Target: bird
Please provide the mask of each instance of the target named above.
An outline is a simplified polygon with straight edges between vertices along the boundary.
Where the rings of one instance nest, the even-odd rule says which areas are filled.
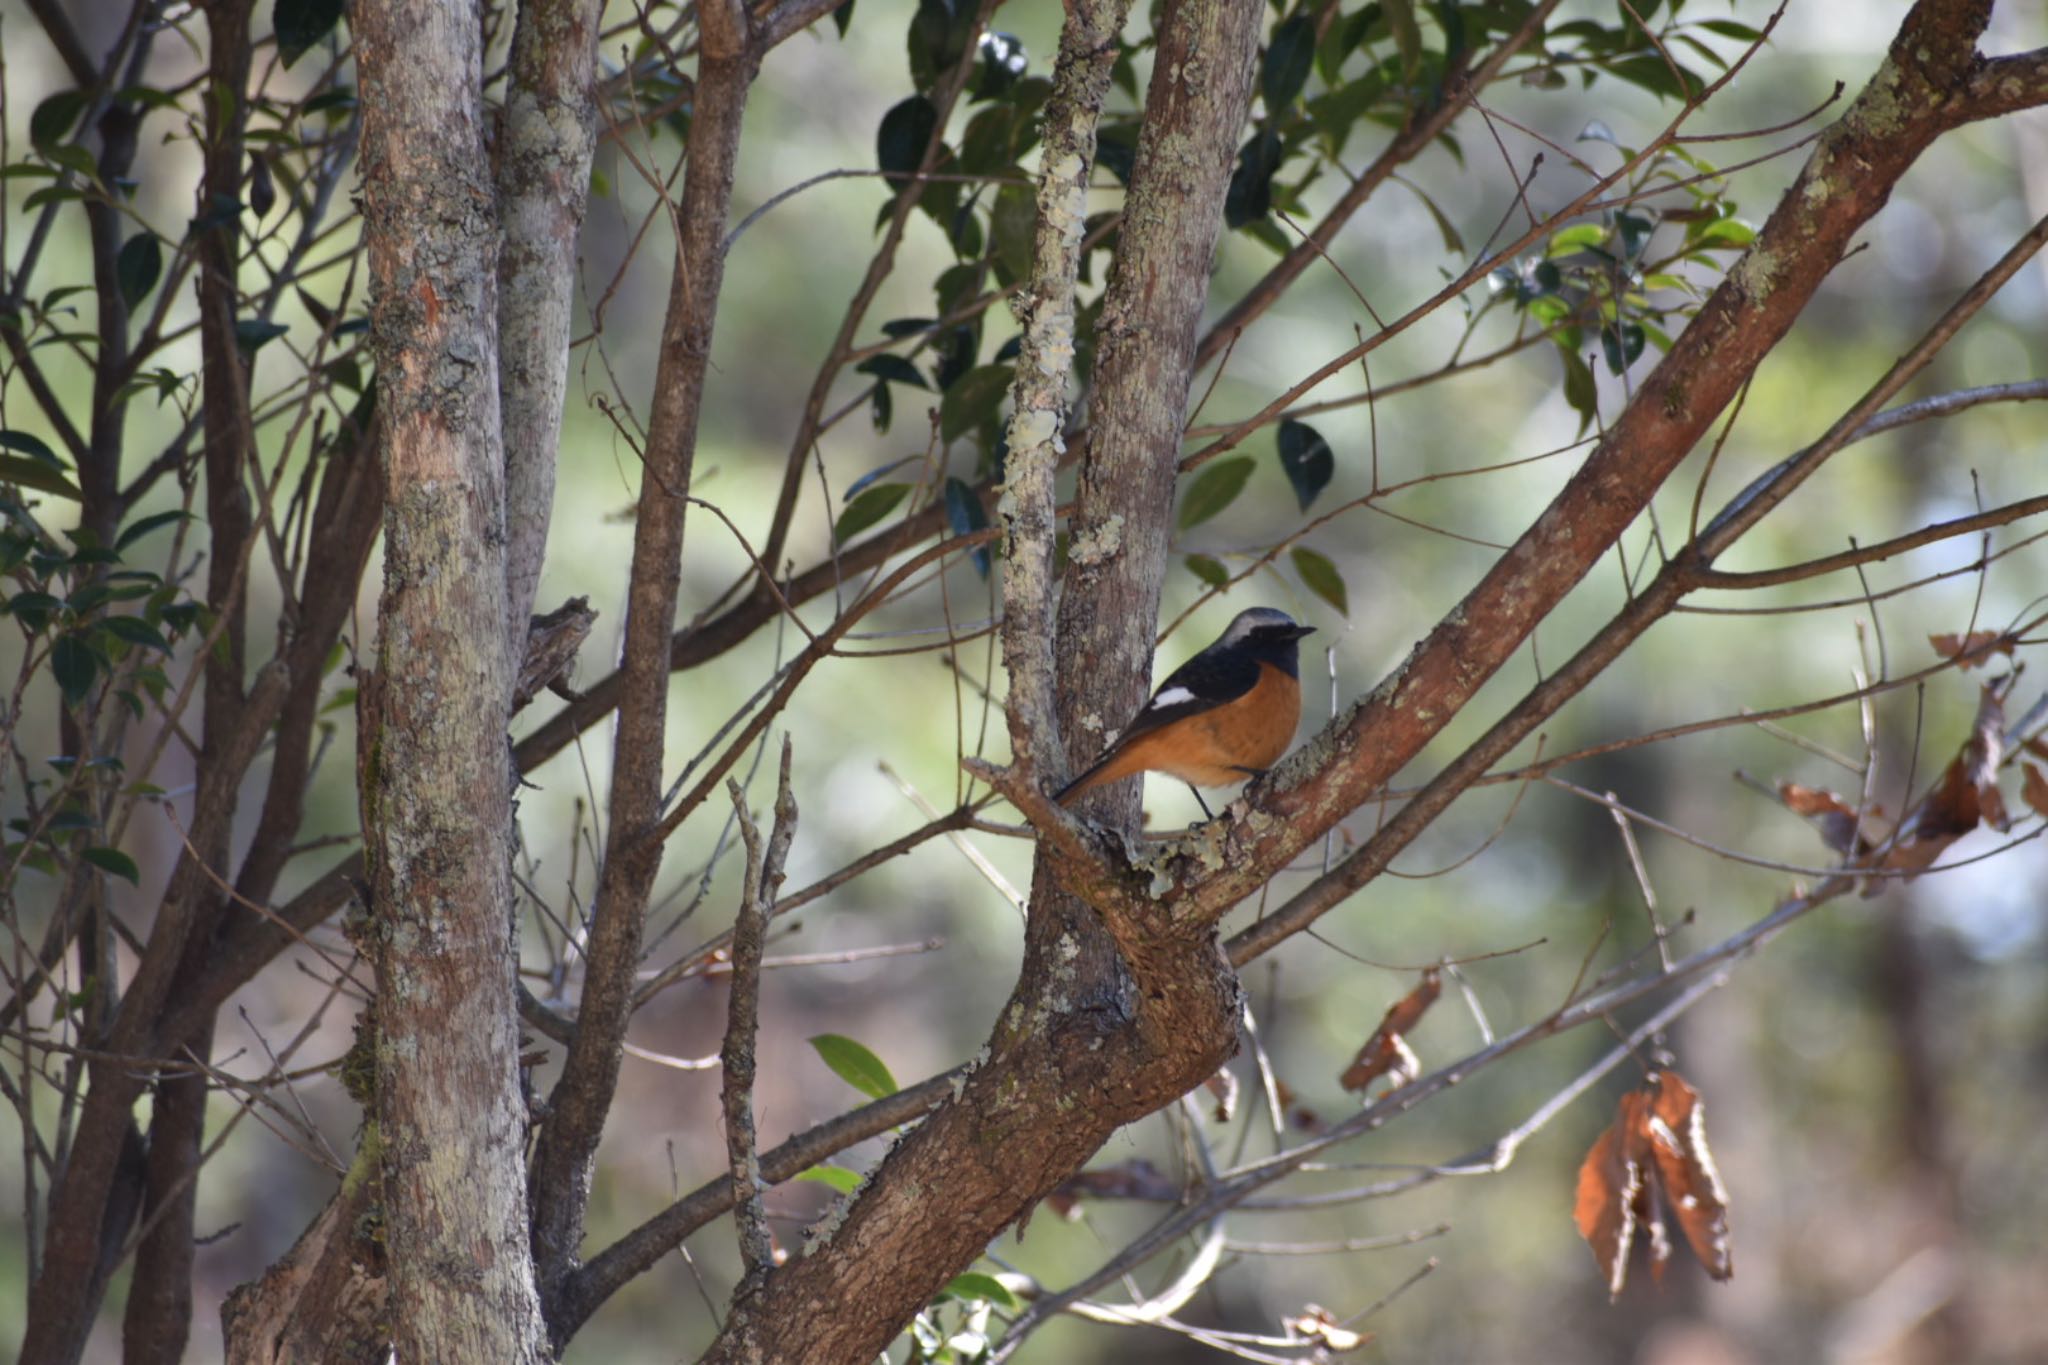
[[[1104,753],[1053,796],[1062,806],[1091,788],[1146,771],[1159,771],[1187,782],[1207,816],[1209,811],[1198,787],[1227,785],[1260,775],[1288,749],[1300,719],[1299,639],[1314,632],[1275,608],[1255,607],[1240,612],[1214,642],[1169,675]]]

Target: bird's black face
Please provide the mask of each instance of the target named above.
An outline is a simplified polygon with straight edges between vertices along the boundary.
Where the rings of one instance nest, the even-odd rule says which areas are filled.
[[[1218,647],[1238,646],[1258,660],[1280,668],[1291,676],[1298,676],[1298,641],[1313,632],[1313,628],[1300,625],[1280,611],[1269,608],[1254,608],[1241,613],[1227,629]]]

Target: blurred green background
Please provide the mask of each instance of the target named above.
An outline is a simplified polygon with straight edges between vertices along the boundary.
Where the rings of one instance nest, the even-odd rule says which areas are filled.
[[[1708,1102],[1708,1128],[1733,1200],[1736,1277],[1713,1287],[1682,1252],[1661,1287],[1634,1282],[1614,1307],[1571,1222],[1574,1171],[1629,1077],[1618,1071],[1489,1177],[1449,1178],[1397,1199],[1234,1213],[1234,1243],[1310,1242],[1448,1228],[1425,1242],[1376,1252],[1278,1256],[1236,1249],[1184,1319],[1264,1332],[1312,1302],[1348,1318],[1436,1259],[1440,1266],[1359,1326],[1379,1334],[1360,1358],[1385,1361],[1916,1362],[2048,1359],[2039,1299],[2048,1213],[2048,856],[1982,829],[1949,851],[1955,869],[1813,914],[1747,962],[1665,1039]],[[1387,968],[1538,945],[1464,969],[1491,1027],[1506,1032],[1560,1004],[1606,926],[1595,968],[1610,967],[1649,941],[1640,891],[1609,813],[1542,784],[1471,793],[1379,882],[1245,974],[1264,1042],[1299,1108],[1327,1121],[1355,1105],[1335,1077],[1413,975]],[[906,1083],[972,1056],[1015,976],[1020,915],[958,849],[939,839],[828,896],[779,928],[770,957],[927,944],[934,949],[766,974],[758,1116],[770,1142],[858,1103],[805,1041],[827,1031],[862,1040]],[[1708,509],[1821,433],[2048,204],[2048,117],[2039,112],[1948,136],[1918,165],[1759,376],[1705,493]],[[1852,575],[1702,605],[1848,603],[1799,615],[1675,615],[1546,728],[1543,753],[1848,691],[1859,668],[1906,674],[1934,662],[1928,634],[2002,625],[2040,611],[2048,554],[2038,546],[1871,606]],[[1196,650],[1244,605],[1276,604],[1319,628],[1304,656],[1308,728],[1378,681],[1464,592],[1576,465],[1571,451],[1507,471],[1426,484],[1312,534],[1348,584],[1348,618],[1283,573],[1265,573],[1205,606],[1161,646],[1159,673]],[[751,225],[730,255],[695,488],[753,538],[765,527],[802,397],[872,251],[880,183],[851,177],[811,187]],[[1005,757],[1005,729],[973,687],[996,672],[986,637],[958,648],[959,677],[938,652],[823,663],[774,728],[793,734],[802,822],[788,868],[796,889],[925,821],[905,787],[950,810],[962,790],[961,751]],[[638,464],[592,397],[646,407],[671,257],[660,226],[628,257],[652,193],[613,143],[604,146],[582,249],[585,297],[606,299],[599,342],[576,351],[543,609],[581,593],[602,613],[577,677],[589,683],[617,656]],[[1810,828],[1734,776],[1853,790],[1854,777],[1811,750],[1742,726],[1617,753],[1564,771],[1699,840],[1638,831],[1663,918],[1694,915],[1677,948],[1703,948],[1755,920],[1830,856]],[[2040,408],[1997,404],[1852,447],[1761,526],[1722,567],[1787,564],[2042,491],[2048,479]],[[1567,446],[1579,429],[1549,346],[1415,392],[1314,418],[1339,460],[1324,509],[1382,483],[1499,463]],[[821,171],[871,167],[880,116],[904,95],[907,0],[863,0],[843,41],[825,24],[770,56],[748,109],[735,216]],[[1342,234],[1333,255],[1382,318],[1404,313],[1464,266],[1514,205],[1512,179],[1483,123],[1466,116],[1463,162],[1434,149],[1407,169],[1465,245],[1456,253],[1418,195],[1389,184]],[[219,1355],[218,1299],[283,1253],[335,1186],[312,1155],[245,1120],[206,1169],[195,1361]],[[597,1174],[590,1251],[721,1170],[716,1075],[629,1059]],[[1614,1043],[1589,1029],[1519,1054],[1275,1191],[1281,1197],[1349,1187],[1485,1148]],[[1906,6],[1794,2],[1771,43],[1699,120],[1702,132],[1781,125],[1868,78]],[[729,1227],[716,1223],[606,1307],[570,1347],[575,1361],[687,1359],[708,1340],[738,1269]],[[1241,339],[1199,420],[1247,415],[1374,325],[1343,280],[1319,267]],[[558,911],[590,892],[589,811],[608,780],[606,726],[535,773],[520,806],[528,878]],[[1976,680],[1950,672],[1875,701],[1878,800],[1893,813],[1957,751],[1977,708]],[[1592,119],[1640,146],[1671,114],[1645,91],[1605,79],[1588,90],[1497,87],[1487,102],[1518,169],[1540,148],[1508,118],[1606,166],[1614,148],[1575,140]],[[1970,324],[1907,396],[2043,376],[2048,266],[2033,264]],[[652,950],[655,969],[730,923],[736,847],[716,799],[672,843],[649,942],[709,883],[698,908]],[[902,388],[888,435],[857,414],[819,444],[833,500],[808,479],[788,552],[799,569],[828,555],[837,494],[867,470],[926,450],[922,396]],[[1159,1215],[1157,1207],[1091,1201],[1071,1223],[1044,1209],[994,1253],[1054,1289],[1088,1272]],[[773,628],[675,683],[668,768],[702,750],[798,639]],[[216,1055],[248,1075],[305,1022],[321,988],[281,962],[225,1011]],[[1174,547],[1240,564],[1301,520],[1266,433],[1247,494]],[[1208,1360],[1212,1352],[1165,1332],[1061,1322],[1027,1345],[1026,1362]],[[632,1042],[670,1057],[716,1053],[726,992],[715,975],[672,988],[639,1016]],[[136,208],[171,233],[191,213],[192,135],[167,121],[148,126]],[[964,560],[862,629],[906,633],[993,615],[992,587]],[[0,5],[10,129],[58,86],[58,69],[28,15]],[[690,522],[680,622],[716,602],[749,561],[726,527],[700,514]],[[1609,560],[1538,630],[1533,655],[1554,666],[1623,601],[1622,572]],[[867,322],[931,313],[931,279],[952,257],[922,217]],[[1381,386],[1442,366],[1465,321],[1454,304],[1371,358]],[[304,838],[353,831],[352,716],[342,708]],[[1537,658],[1507,669],[1401,780],[1423,781],[1529,686]],[[1481,1045],[1474,1014],[1449,991],[1411,1040],[1432,1068]],[[144,818],[128,841],[145,874],[119,904],[144,915],[172,865],[176,830]],[[359,1115],[330,1077],[299,1083],[295,1099],[345,1162]],[[23,1302],[19,1180],[0,1183],[0,1324]],[[1118,1135],[1096,1160],[1183,1169],[1181,1143],[1158,1117]],[[1871,592],[1972,563],[1974,538],[1917,550],[1868,571]],[[1797,151],[1735,176],[1741,218],[1760,223],[1800,163]],[[1060,10],[1011,0],[995,19],[1047,71]],[[1234,233],[1219,252],[1215,313],[1274,260],[1267,246]],[[1248,1056],[1238,1117],[1209,1131],[1220,1153],[1271,1149]],[[1848,706],[1787,722],[1811,745],[1860,756],[1860,716]],[[832,1198],[823,1184],[791,1184],[769,1195],[785,1246]],[[1690,519],[1702,451],[1656,502],[1668,543]],[[1029,886],[1028,843],[977,833],[972,843],[1014,887]],[[2039,44],[2039,9],[2003,5],[1986,52]],[[1526,193],[1540,212],[1575,195],[1583,180],[1553,153]],[[329,1060],[349,1046],[351,1009],[330,1007],[298,1064]],[[1196,814],[1186,792],[1163,780],[1147,788],[1152,825],[1175,828]],[[142,401],[129,414],[133,449],[151,451],[170,416]],[[1725,165],[1794,140],[1792,134],[1701,149]],[[1164,620],[1203,590],[1175,556]],[[83,270],[82,242],[54,242],[44,279]],[[1596,365],[1603,414],[1619,411],[1629,383]],[[161,81],[195,69],[191,52],[160,44]],[[28,399],[7,389],[7,425],[40,430]],[[19,1170],[19,1129],[0,1126],[0,1169]],[[80,28],[115,21],[117,6],[80,0]],[[1474,351],[1512,335],[1504,309],[1482,326]],[[987,360],[1015,325],[997,309],[982,343]],[[87,408],[83,371],[60,372],[75,413]],[[2014,713],[2039,696],[2038,662],[2015,691]],[[1760,25],[1760,5],[1695,6]],[[1155,1289],[1180,1263],[1166,1257],[1137,1277]],[[864,1170],[886,1147],[876,1141],[840,1158]],[[1315,872],[1313,859],[1275,882],[1282,896]],[[1312,397],[1359,393],[1355,369]],[[832,404],[857,399],[866,381],[846,374]],[[289,370],[265,353],[257,391]],[[358,639],[373,633],[374,564]],[[1337,843],[1372,831],[1363,809]],[[1632,569],[1652,530],[1626,538]],[[752,791],[767,804],[772,755]]]

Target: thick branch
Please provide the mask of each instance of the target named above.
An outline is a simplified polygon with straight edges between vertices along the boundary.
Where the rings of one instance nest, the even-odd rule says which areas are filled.
[[[498,149],[497,192],[503,235],[499,265],[500,392],[505,446],[507,641],[515,666],[523,655],[548,534],[567,375],[577,248],[588,192],[595,126],[593,91],[602,0],[530,0],[520,7]]]
[[[633,551],[606,852],[593,912],[578,1027],[534,1150],[530,1195],[534,1254],[546,1299],[570,1270],[581,1241],[593,1157],[613,1097],[632,1003],[648,896],[661,862],[661,842],[647,837],[659,818],[668,705],[670,637],[679,585],[685,518],[724,260],[721,247],[732,191],[745,102],[758,62],[738,0],[713,0],[699,8],[702,40],[676,258],[654,392]]]
[[[1183,856],[1161,876],[1195,893],[1205,916],[1218,917],[1382,786],[1449,722],[1627,527],[1804,309],[1808,300],[1920,153],[1958,120],[1957,92],[1975,60],[1972,45],[1989,12],[1983,0],[1923,0],[1908,16],[1884,63],[1842,119],[1827,131],[1759,235],[1549,508],[1380,688],[1356,702],[1281,768],[1263,809],[1232,829],[1219,872]]]
[[[497,231],[483,138],[481,37],[473,11],[423,0],[365,0],[351,10],[363,96],[362,184],[388,504],[376,676],[358,726],[366,743],[361,788],[377,972],[375,1114],[382,1147],[382,1205],[390,1268],[389,1331],[400,1360],[540,1361],[547,1353],[524,1221],[526,1108],[519,1082],[509,852],[511,779],[503,730],[515,667],[504,634],[503,497],[497,366]]]

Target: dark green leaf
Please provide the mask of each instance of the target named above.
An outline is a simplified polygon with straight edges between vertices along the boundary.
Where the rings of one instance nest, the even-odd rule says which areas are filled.
[[[1199,472],[1183,498],[1178,518],[1179,529],[1185,531],[1221,513],[1240,495],[1255,468],[1255,461],[1248,455],[1215,461]]]
[[[859,1186],[863,1177],[858,1173],[835,1165],[821,1164],[810,1168],[798,1174],[795,1180],[823,1183],[842,1194],[852,1194]],[[847,8],[851,7],[852,0],[848,0]]]
[[[999,260],[1017,279],[1029,274],[1033,257],[1036,204],[1034,192],[1025,185],[1004,185],[998,190],[992,214],[994,243]]]
[[[1006,104],[997,104],[979,111],[969,122],[962,136],[959,151],[959,163],[963,172],[974,175],[994,175],[1008,168],[1014,160],[1013,139],[1016,117],[1015,112]]]
[[[1305,547],[1297,547],[1291,551],[1291,558],[1297,572],[1307,588],[1332,606],[1342,615],[1348,617],[1348,594],[1344,580],[1332,562],[1322,554]]]
[[[1600,338],[1604,359],[1611,373],[1620,375],[1641,355],[1646,341],[1644,330],[1640,325],[1631,322],[1622,324],[1619,337],[1612,323],[1601,327]]]
[[[842,503],[849,503],[859,494],[879,481],[885,475],[908,464],[916,462],[923,457],[916,455],[910,455],[878,466],[864,473],[845,489],[841,496]]]
[[[302,55],[325,38],[343,16],[344,0],[276,0],[273,19],[279,54],[287,69]]]
[[[944,486],[944,498],[949,527],[954,535],[964,535],[985,529],[989,524],[984,506],[972,487],[957,477],[948,477]],[[990,571],[992,557],[989,545],[974,546],[968,553],[981,577],[986,579]]]
[[[941,401],[940,433],[943,440],[951,441],[989,421],[993,421],[1011,385],[1014,367],[1007,365],[986,365],[972,369],[946,390]]]
[[[146,231],[135,234],[121,247],[116,260],[116,275],[119,292],[126,307],[132,311],[148,296],[160,277],[162,264],[161,246],[155,235]]]
[[[89,847],[82,850],[82,856],[85,861],[112,875],[118,876],[139,886],[139,868],[130,856],[115,848],[109,847]]]
[[[1122,184],[1128,186],[1134,166],[1136,141],[1136,128],[1131,123],[1103,123],[1098,132],[1096,164],[1111,174]]]
[[[1305,512],[1334,474],[1334,457],[1331,448],[1315,429],[1300,421],[1286,420],[1279,425],[1277,443],[1281,463],[1297,497],[1300,508]]]
[[[948,0],[921,0],[909,27],[908,38],[909,64],[914,86],[921,91],[930,91],[965,53],[968,39],[975,26],[975,5]]]
[[[870,401],[872,423],[877,433],[886,434],[890,428],[893,418],[893,390],[887,382],[878,382],[873,388]]]
[[[870,357],[855,366],[856,372],[871,375],[882,380],[907,384],[920,389],[928,389],[929,385],[920,371],[906,357],[890,352],[883,352]]]
[[[31,144],[45,153],[59,144],[67,137],[88,103],[85,92],[73,89],[50,95],[39,103],[30,116],[29,133]]]
[[[1401,57],[1404,77],[1412,79],[1420,65],[1422,56],[1422,40],[1411,0],[1383,0],[1382,9]]]
[[[1702,26],[1711,32],[1747,43],[1759,41],[1763,36],[1761,31],[1752,27],[1732,20],[1711,19],[1702,22]]]
[[[10,455],[0,455],[0,484],[13,484],[25,489],[77,501],[82,501],[82,494],[62,474],[53,471],[39,461]]]
[[[910,486],[906,484],[897,483],[871,486],[853,500],[840,515],[834,530],[835,541],[842,544],[882,520],[909,494]]]
[[[937,360],[933,370],[934,381],[941,390],[948,390],[972,370],[979,351],[980,339],[978,327],[972,322],[952,327],[933,347]]]
[[[243,319],[235,323],[235,338],[237,347],[244,355],[252,355],[266,343],[285,334],[289,330],[285,324],[261,319]]]
[[[118,639],[131,644],[152,648],[166,653],[170,652],[170,647],[158,630],[140,617],[126,616],[108,616],[99,623],[99,628]]]
[[[1229,572],[1219,561],[1207,555],[1191,554],[1184,558],[1185,567],[1207,585],[1220,589],[1228,586],[1230,578]]]
[[[878,129],[876,147],[879,168],[890,173],[890,184],[900,186],[904,176],[918,170],[937,125],[937,111],[928,99],[918,94],[898,103],[886,113]]]
[[[1312,14],[1303,11],[1282,22],[1273,32],[1261,69],[1261,91],[1269,117],[1276,117],[1293,103],[1305,85],[1314,61],[1316,42],[1315,20]]]
[[[32,590],[18,593],[4,602],[5,612],[14,616],[31,636],[40,633],[48,624],[61,605],[59,599],[46,592]]]
[[[828,1067],[837,1075],[862,1093],[874,1099],[883,1099],[895,1093],[899,1087],[888,1069],[874,1053],[858,1042],[845,1036],[827,1033],[813,1036],[808,1040]]]
[[[845,37],[850,25],[856,0],[845,0],[833,12],[832,16],[838,35],[841,39]]]
[[[1283,160],[1283,145],[1279,135],[1269,129],[1256,134],[1241,150],[1226,194],[1225,219],[1229,228],[1236,229],[1265,217],[1272,205],[1272,181]]]
[[[1011,1312],[1020,1307],[1018,1300],[998,1279],[985,1273],[969,1271],[959,1275],[949,1282],[941,1292],[962,1300],[987,1300]]]
[[[53,643],[50,658],[52,672],[67,702],[76,705],[88,694],[98,674],[100,665],[98,657],[80,636],[72,634],[60,635]]]
[[[61,458],[41,439],[26,432],[7,430],[0,430],[0,448],[15,450],[39,462],[46,467],[61,473],[67,468]]]

